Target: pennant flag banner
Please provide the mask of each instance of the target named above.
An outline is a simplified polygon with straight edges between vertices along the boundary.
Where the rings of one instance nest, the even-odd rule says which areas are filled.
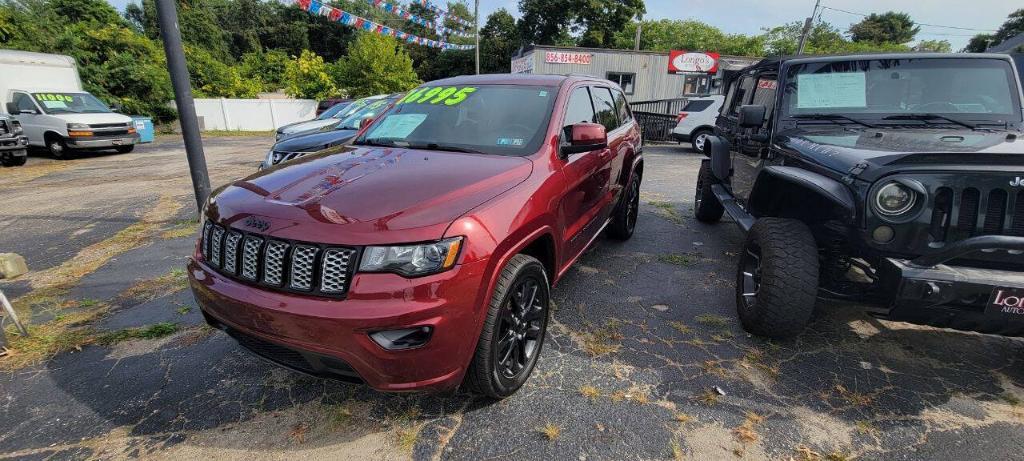
[[[424,38],[410,34],[385,26],[325,4],[320,0],[293,0],[300,8],[312,14],[326,17],[332,21],[366,31],[396,38],[410,43],[448,50],[467,50],[475,47],[472,45],[462,45]]]
[[[367,0],[367,3],[379,9],[397,16],[413,23],[436,30],[439,35],[454,36],[468,38],[473,36],[473,34],[445,27],[442,25],[435,25],[434,22],[414,14],[397,4],[389,3],[383,0]]]
[[[429,10],[440,15],[445,16],[449,19],[465,27],[473,27],[473,23],[469,21],[459,18],[451,14],[439,7],[429,2],[429,0],[412,0]]]

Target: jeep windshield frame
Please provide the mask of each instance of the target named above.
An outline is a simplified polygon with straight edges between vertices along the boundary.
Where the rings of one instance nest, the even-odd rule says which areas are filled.
[[[830,115],[849,117],[878,126],[891,125],[933,127],[939,125],[962,127],[1020,124],[1022,115],[1018,78],[1011,61],[997,57],[915,56],[891,55],[841,57],[822,59],[800,59],[787,63],[783,71],[785,78],[778,111],[779,122],[804,123]]]

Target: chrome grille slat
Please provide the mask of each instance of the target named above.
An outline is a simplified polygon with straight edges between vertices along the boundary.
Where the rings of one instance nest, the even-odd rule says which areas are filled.
[[[242,265],[242,277],[253,281],[257,280],[259,273],[259,253],[263,243],[263,239],[252,236],[246,236],[244,239]]]
[[[209,261],[215,266],[220,266],[222,261],[222,242],[225,231],[223,227],[219,226],[214,226],[212,232],[211,237],[210,256]]]
[[[290,288],[306,291],[312,290],[313,272],[315,265],[315,261],[318,249],[314,247],[296,245],[292,251],[289,284]]]
[[[267,244],[265,251],[263,265],[264,272],[263,275],[263,282],[270,285],[279,286],[282,284],[284,273],[284,259],[288,249],[288,244],[284,242],[271,240]]]
[[[238,245],[242,238],[241,234],[234,231],[230,231],[225,239],[224,250],[224,257],[223,268],[231,274],[237,274],[237,261],[238,263],[237,253]]]
[[[347,278],[349,266],[353,255],[355,254],[355,250],[345,249],[331,248],[324,251],[321,274],[321,291],[328,293],[344,293],[347,288]]]
[[[209,246],[210,240],[210,233],[212,229],[213,225],[208,221],[203,225],[203,230],[201,244],[201,252],[205,260],[209,260],[210,258]]]

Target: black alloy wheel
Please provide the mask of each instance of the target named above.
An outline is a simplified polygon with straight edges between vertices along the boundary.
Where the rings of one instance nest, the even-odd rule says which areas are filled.
[[[613,238],[620,240],[627,240],[633,235],[638,218],[641,180],[641,175],[637,172],[633,172],[629,182],[623,192],[620,200],[613,213],[611,222],[608,227],[608,234]]]
[[[495,373],[512,385],[526,369],[530,368],[542,344],[547,321],[547,290],[541,288],[541,283],[546,283],[531,277],[525,277],[518,281],[513,287],[502,308],[499,324],[497,346],[494,350]]]

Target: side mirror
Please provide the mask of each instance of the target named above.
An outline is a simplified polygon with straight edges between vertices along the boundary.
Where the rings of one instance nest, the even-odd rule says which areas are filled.
[[[604,126],[596,123],[579,123],[571,126],[569,136],[570,140],[569,144],[561,147],[560,152],[564,156],[601,149],[607,147],[607,134]]]
[[[110,107],[112,112],[116,113],[120,113],[123,111],[123,107],[119,104],[114,103]]]
[[[37,114],[37,110],[31,110],[27,109],[25,110],[19,109],[15,103],[11,102],[6,102],[6,109],[9,115],[31,114]]]
[[[762,105],[744,105],[739,108],[738,117],[738,123],[741,128],[753,128],[762,126],[766,117],[766,107]]]

